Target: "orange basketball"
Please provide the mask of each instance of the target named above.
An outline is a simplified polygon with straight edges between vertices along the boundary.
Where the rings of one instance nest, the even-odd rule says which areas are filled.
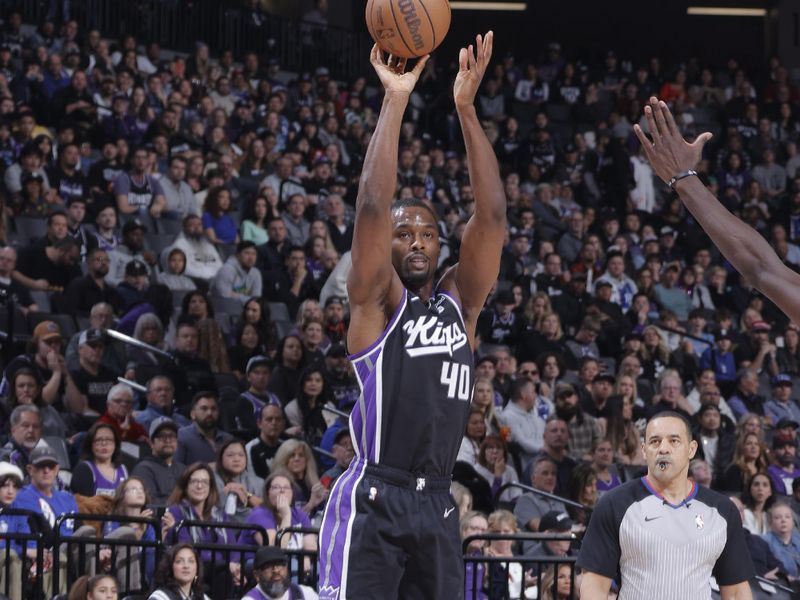
[[[423,56],[433,51],[443,40],[450,26],[451,14],[448,0],[368,0],[366,7],[366,23],[372,37],[384,51],[398,57],[411,58]]]

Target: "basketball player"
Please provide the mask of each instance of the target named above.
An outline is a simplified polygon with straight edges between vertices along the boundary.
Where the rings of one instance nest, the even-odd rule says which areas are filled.
[[[464,588],[457,508],[449,493],[450,477],[468,416],[473,383],[473,357],[477,317],[497,276],[506,223],[505,197],[492,147],[482,130],[473,103],[491,56],[493,33],[476,37],[476,48],[460,49],[460,68],[454,84],[454,98],[463,133],[476,206],[462,239],[460,263],[448,269],[438,281],[434,279],[440,250],[436,217],[427,204],[415,200],[392,203],[396,187],[397,157],[401,123],[411,93],[428,58],[424,57],[406,74],[403,62],[384,58],[376,45],[370,59],[386,91],[380,116],[366,156],[359,188],[348,290],[352,316],[347,340],[362,392],[349,420],[355,447],[355,458],[332,488],[320,531],[320,599],[463,599]]]
[[[701,486],[688,479],[688,466],[697,449],[697,442],[692,439],[690,422],[678,412],[666,411],[655,415],[647,424],[642,448],[648,467],[647,476],[629,482],[604,494],[594,511],[582,544],[577,564],[583,571],[580,592],[580,600],[606,600],[613,578],[620,584],[619,600],[659,599],[664,600],[711,600],[710,577],[715,576],[723,600],[753,600],[748,581],[754,574],[738,511],[726,496]]]

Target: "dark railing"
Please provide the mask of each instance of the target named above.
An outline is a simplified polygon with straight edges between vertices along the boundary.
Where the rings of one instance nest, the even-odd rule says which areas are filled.
[[[215,52],[230,48],[237,57],[248,51],[256,52],[262,59],[277,58],[282,68],[296,72],[311,71],[321,66],[327,67],[334,78],[349,80],[367,72],[369,51],[373,43],[366,33],[315,25],[264,13],[254,14],[237,3],[214,0],[70,0],[70,18],[75,19],[82,29],[97,28],[106,37],[118,38],[127,33],[135,35],[141,44],[157,40],[162,47],[193,53],[196,41],[203,41]],[[39,23],[46,17],[50,0],[6,0],[1,4],[7,9],[13,7],[21,11],[25,22]]]
[[[241,533],[247,531],[260,534],[265,543],[268,539],[265,529],[258,525],[233,522],[210,522],[186,519],[179,522],[173,529],[169,538],[169,544],[179,543],[179,534],[182,529],[198,526],[205,529],[222,531],[228,530],[237,532],[232,543],[192,541],[192,545],[201,555],[205,552],[211,552],[211,564],[215,570],[213,577],[212,592],[208,595],[214,599],[218,595],[222,598],[241,597],[245,592],[245,579],[246,571],[245,566],[248,560],[252,560],[260,546],[240,544],[238,540]],[[241,566],[241,580],[237,585],[229,575],[228,566],[233,562],[238,562]]]
[[[469,547],[473,541],[489,542],[494,541],[509,541],[516,545],[526,541],[542,542],[551,541],[573,541],[577,538],[571,534],[526,533],[512,534],[485,533],[467,537],[463,542],[462,549],[464,556],[466,590],[473,592],[464,600],[471,600],[509,598],[508,584],[512,565],[519,565],[520,583],[521,588],[519,598],[523,598],[525,589],[530,586],[525,583],[534,579],[538,592],[537,598],[542,596],[542,581],[547,571],[552,567],[556,575],[553,581],[552,597],[556,598],[557,574],[560,564],[567,564],[570,568],[570,588],[571,594],[575,589],[575,563],[576,557],[539,554],[524,555],[516,553],[510,556],[489,556],[482,553],[471,553]]]
[[[28,520],[28,530],[32,533],[6,533],[0,534],[0,558],[4,584],[0,592],[7,597],[14,596],[11,589],[12,583],[20,585],[21,589],[16,595],[21,598],[24,592],[29,591],[29,597],[44,598],[45,553],[46,545],[44,538],[45,527],[41,516],[29,510],[4,508],[0,510],[0,516],[24,518]],[[27,557],[26,549],[30,543],[35,544],[35,558],[31,559]],[[19,582],[14,581],[16,570],[19,569]],[[18,545],[19,551],[12,546]]]
[[[306,585],[316,589],[318,577],[318,566],[319,528],[295,527],[290,527],[278,531],[276,535],[275,545],[280,547],[284,536],[298,534],[315,536],[317,543],[317,550],[306,550],[303,548],[286,548],[285,551],[291,560],[289,562],[290,574],[293,580],[301,584]]]
[[[120,592],[126,594],[147,592],[152,574],[147,572],[157,565],[163,551],[160,520],[153,518],[90,514],[68,513],[58,517],[54,529],[54,557],[61,557],[66,560],[65,575],[68,589],[80,575],[104,572],[114,573],[120,586]],[[152,527],[154,534],[153,540],[108,537],[107,535],[96,536],[82,535],[64,535],[61,531],[61,524],[67,519],[74,519],[77,528],[77,523],[102,522],[116,522],[122,527],[141,524]],[[60,587],[62,574],[60,568],[53,568],[53,588],[56,592]],[[134,576],[133,565],[138,562],[138,582]]]

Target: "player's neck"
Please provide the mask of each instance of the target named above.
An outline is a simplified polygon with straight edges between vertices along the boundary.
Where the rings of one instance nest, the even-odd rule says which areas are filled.
[[[434,281],[432,280],[420,286],[413,286],[405,284],[405,286],[408,290],[410,292],[420,298],[423,303],[427,303],[433,295],[434,287]]]
[[[648,473],[647,478],[648,483],[657,494],[662,497],[671,504],[677,505],[683,502],[689,495],[693,488],[693,483],[687,478],[685,472],[669,481],[660,481]]]

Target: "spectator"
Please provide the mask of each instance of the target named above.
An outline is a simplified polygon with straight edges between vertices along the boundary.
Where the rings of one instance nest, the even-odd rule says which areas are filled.
[[[212,244],[223,245],[237,244],[239,240],[236,224],[228,213],[231,209],[231,193],[224,187],[212,187],[209,191],[205,201],[202,222],[205,235]]]
[[[539,531],[540,520],[547,512],[554,510],[565,513],[566,509],[563,503],[528,492],[518,498],[514,511],[515,516],[520,528],[535,532]],[[555,490],[557,481],[557,466],[554,460],[546,455],[540,455],[534,461],[531,468],[531,484],[534,488],[553,494]]]
[[[84,276],[73,280],[68,287],[61,302],[63,312],[75,315],[87,316],[94,305],[104,302],[111,306],[115,313],[119,314],[123,307],[123,301],[116,289],[106,283],[105,278],[109,272],[110,259],[108,253],[103,248],[95,248],[88,253],[87,257],[88,273]]]
[[[216,387],[211,368],[207,360],[201,357],[198,352],[199,346],[199,336],[197,327],[190,321],[179,321],[176,329],[174,350],[173,354],[178,362],[170,364],[165,373],[172,380],[176,391],[175,399],[177,408],[185,407],[190,404],[194,395],[203,390],[215,391]]]
[[[253,508],[261,505],[260,493],[263,489],[264,484],[263,480],[255,476],[248,470],[247,457],[244,443],[240,440],[232,438],[222,444],[217,454],[215,465],[215,483],[217,487],[219,498],[219,506],[233,521],[244,522],[249,516]]]
[[[777,493],[789,496],[792,492],[792,484],[794,480],[800,476],[800,470],[795,463],[797,456],[796,440],[792,434],[786,435],[781,433],[774,436],[772,446],[773,464],[768,467],[767,471],[772,481],[772,486]]]
[[[57,202],[65,204],[75,198],[82,199],[88,195],[88,185],[85,177],[79,168],[80,154],[78,145],[74,143],[67,143],[59,148],[57,164],[48,171],[49,180],[56,194]]]
[[[80,256],[80,248],[73,238],[69,238],[58,241],[53,246],[42,246],[36,245],[23,248],[19,253],[16,271],[13,272],[12,277],[27,288],[33,290],[52,292],[63,292],[73,280],[81,276],[81,272],[78,264]]]
[[[185,273],[187,265],[187,257],[185,253],[182,249],[175,247],[171,247],[162,251],[160,259],[161,270],[157,275],[157,281],[166,286],[172,291],[192,291],[197,289],[195,282],[189,277]]]
[[[106,399],[109,391],[116,383],[121,373],[112,371],[102,364],[102,359],[105,353],[106,335],[101,329],[87,329],[80,334],[78,345],[78,353],[79,361],[78,368],[70,372],[73,381],[83,397],[80,407],[73,407],[73,411],[85,414],[101,415],[106,411]]]
[[[177,533],[177,544],[200,543],[211,543],[234,544],[234,532],[223,525],[229,521],[224,512],[218,508],[218,496],[212,472],[209,466],[200,462],[195,462],[188,467],[180,477],[172,494],[168,500],[169,506],[168,510],[172,515],[176,524],[184,520],[193,520],[202,521],[206,524],[181,528]],[[213,598],[223,598],[232,581],[238,583],[242,574],[238,553],[223,557],[220,553],[204,550],[200,553],[203,569],[208,573],[205,577],[205,581],[212,591]]]
[[[523,552],[526,557],[565,557],[571,555],[571,540],[545,540],[540,542],[525,541],[523,545]],[[542,516],[538,530],[542,533],[556,534],[565,537],[570,537],[573,529],[573,521],[567,512],[552,510]]]
[[[350,464],[355,455],[352,438],[348,426],[342,426],[336,430],[332,440],[331,453],[335,461],[333,466],[323,473],[320,479],[321,484],[329,491],[332,485],[338,477],[342,475]]]
[[[9,463],[21,470],[23,480],[28,480],[27,469],[30,459],[30,454],[42,440],[42,418],[40,410],[34,405],[23,405],[16,406],[11,413],[9,421],[10,425],[10,438],[0,451],[0,456],[3,462]]]
[[[482,443],[486,435],[486,425],[483,417],[483,413],[480,407],[471,407],[464,436],[463,436],[456,461],[466,462],[474,467],[478,464],[478,454]]]
[[[533,383],[527,380],[522,380],[515,383],[512,389],[511,400],[498,416],[501,424],[509,428],[511,435],[511,441],[519,445],[522,464],[527,465],[542,448],[545,423],[539,414],[537,408],[538,400]]]
[[[100,423],[104,423],[112,426],[122,442],[144,443],[148,441],[147,432],[141,425],[134,420],[132,415],[134,402],[133,393],[130,387],[125,384],[119,383],[109,390],[107,398],[106,410],[97,421]]]
[[[315,461],[310,447],[306,442],[291,439],[285,441],[280,447],[273,460],[272,471],[277,472],[282,470],[291,475],[294,488],[295,503],[302,505],[303,511],[310,516],[314,515],[315,510],[323,504],[327,497],[328,491],[320,482]]]
[[[289,197],[286,208],[286,211],[282,218],[286,227],[288,241],[291,245],[298,246],[304,246],[309,239],[310,231],[310,224],[304,217],[306,210],[306,201],[304,196],[300,194],[294,194]]]
[[[246,447],[248,468],[255,476],[265,479],[269,476],[273,460],[278,450],[285,439],[286,420],[282,409],[279,405],[267,404],[260,409],[257,419],[258,436],[247,443]]]
[[[475,466],[476,472],[484,478],[490,486],[493,498],[498,498],[498,502],[513,502],[521,493],[518,488],[511,487],[507,489],[498,497],[498,493],[503,486],[512,483],[517,483],[519,479],[516,471],[512,465],[508,464],[509,456],[506,444],[500,436],[489,435],[484,438],[479,448]]]
[[[128,469],[118,461],[121,450],[120,438],[112,426],[98,422],[90,428],[83,441],[81,453],[82,461],[78,463],[73,472],[71,483],[71,489],[73,493],[85,496],[103,495],[113,497],[119,485],[128,478]]]
[[[762,417],[762,420],[766,421],[766,417],[764,417],[764,399],[757,392],[759,388],[759,381],[757,372],[753,369],[745,368],[738,372],[736,378],[736,393],[728,399],[728,404],[738,420],[746,413],[753,413]]]
[[[768,511],[769,529],[764,535],[770,549],[776,558],[781,562],[784,572],[791,578],[797,578],[800,573],[798,565],[798,557],[800,557],[800,535],[795,528],[791,509],[784,502],[775,502]]]
[[[742,501],[745,507],[743,527],[753,534],[762,536],[769,531],[769,522],[767,512],[776,499],[775,492],[771,478],[765,473],[757,473],[750,480],[742,495]]]
[[[212,292],[223,297],[235,298],[244,301],[252,297],[260,297],[262,293],[262,279],[260,271],[255,267],[257,256],[256,245],[252,242],[244,241],[237,244],[235,256],[231,256],[217,273],[211,283]]]
[[[159,417],[151,421],[148,430],[152,454],[143,456],[133,468],[131,475],[140,479],[154,504],[160,506],[166,505],[169,496],[175,488],[178,479],[187,467],[182,463],[174,460],[177,444],[178,424],[168,417]]]
[[[764,403],[764,410],[765,416],[771,424],[776,424],[782,419],[787,419],[791,421],[800,422],[800,408],[792,397],[793,384],[792,377],[788,374],[782,373],[772,377],[772,398]]]
[[[190,543],[179,543],[166,550],[155,574],[155,591],[148,596],[148,600],[171,600],[178,597],[188,600],[205,600],[209,598],[203,593],[205,578],[203,567],[203,562],[200,556]]]
[[[276,366],[270,379],[269,390],[277,396],[285,406],[297,396],[300,374],[307,361],[302,341],[298,336],[290,334],[281,339],[276,352]]]
[[[8,245],[7,247],[0,249],[0,290],[4,290],[5,294],[10,298],[23,315],[27,315],[31,312],[38,312],[38,307],[34,302],[28,288],[23,285],[13,277],[17,261],[17,251]]]
[[[266,545],[257,552],[253,564],[253,571],[257,586],[244,595],[242,600],[281,599],[288,591],[294,599],[303,600],[317,600],[318,596],[316,592],[307,586],[295,584],[291,581],[288,566],[289,560],[287,556],[281,549]]]
[[[113,191],[119,213],[127,215],[134,214],[144,217],[148,215],[156,219],[160,217],[166,206],[166,200],[160,183],[154,176],[147,174],[148,154],[146,148],[136,148],[131,155],[131,171],[121,173],[114,182]]]
[[[261,246],[269,241],[269,236],[267,232],[268,210],[268,203],[266,197],[259,196],[247,204],[243,214],[243,219],[241,229],[241,239],[245,241],[252,241],[257,246]]]
[[[189,421],[185,416],[174,411],[175,400],[174,395],[175,389],[169,377],[162,375],[156,375],[147,382],[146,405],[144,409],[135,414],[136,421],[148,431],[155,420],[164,417],[168,417],[178,426],[188,425]]]
[[[698,450],[694,456],[698,459],[705,460],[711,468],[714,476],[720,475],[731,461],[734,454],[736,441],[735,436],[731,431],[727,431],[722,428],[721,414],[719,408],[715,404],[708,403],[702,405],[695,417],[697,424],[693,431],[695,439],[698,443]]]
[[[160,181],[165,200],[164,212],[163,217],[171,219],[182,220],[189,215],[198,215],[198,207],[191,189],[185,180],[187,168],[187,163],[185,157],[173,155],[170,159],[168,172]]]
[[[192,400],[190,416],[193,423],[180,428],[178,432],[178,446],[175,456],[175,460],[187,464],[194,461],[200,461],[206,463],[213,463],[221,446],[233,436],[218,429],[219,409],[217,395],[211,392],[198,392]]]
[[[151,252],[144,249],[144,235],[147,229],[141,221],[136,219],[126,222],[122,229],[122,240],[115,248],[108,253],[110,264],[106,281],[112,285],[119,285],[124,280],[127,264],[134,260],[138,260],[146,267],[148,279],[151,275],[151,267],[155,265],[155,255]]]
[[[192,214],[183,219],[182,231],[177,238],[173,246],[183,251],[186,258],[186,266],[183,274],[190,278],[202,280],[207,282],[213,279],[223,264],[222,260],[217,250],[211,242],[203,236],[203,225],[200,217]]]

